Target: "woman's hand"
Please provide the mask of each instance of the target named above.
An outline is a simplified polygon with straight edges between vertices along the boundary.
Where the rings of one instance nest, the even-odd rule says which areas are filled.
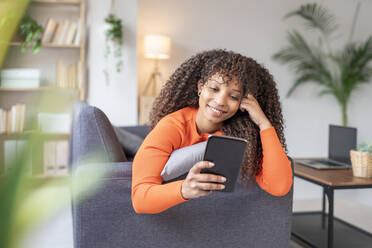
[[[210,162],[206,161],[200,161],[193,166],[190,170],[187,176],[182,185],[181,191],[183,198],[188,199],[197,198],[201,196],[205,196],[210,194],[214,190],[221,190],[225,188],[225,187],[222,183],[226,181],[226,178],[217,175],[202,173],[200,173],[203,168],[210,168],[214,166],[214,164]]]
[[[253,122],[261,129],[259,130],[263,130],[272,126],[270,122],[262,110],[257,100],[250,94],[247,95],[247,96],[242,99],[240,106],[240,110],[244,112],[246,110],[248,113]]]

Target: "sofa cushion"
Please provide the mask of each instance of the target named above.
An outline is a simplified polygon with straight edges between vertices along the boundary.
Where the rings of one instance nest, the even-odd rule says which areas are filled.
[[[127,156],[134,157],[136,153],[141,145],[144,139],[144,138],[141,137],[131,132],[130,132],[123,128],[117,127],[113,126],[115,127],[113,127],[119,142],[122,147],[124,151],[124,152]]]
[[[193,166],[196,163],[203,160],[203,156],[207,141],[205,141],[193,145],[184,147],[173,151],[170,156],[161,173],[161,176],[165,182],[176,178],[188,172]]]
[[[84,102],[78,101],[74,105],[73,121],[70,139],[70,164],[73,166],[84,163],[93,162],[122,162],[127,161],[126,157],[121,147],[110,122],[104,113],[96,107],[91,106]]]

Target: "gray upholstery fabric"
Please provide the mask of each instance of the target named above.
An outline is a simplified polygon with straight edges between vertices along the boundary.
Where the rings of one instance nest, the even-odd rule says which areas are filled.
[[[208,196],[192,200],[178,205],[158,214],[136,214],[133,209],[131,201],[131,163],[125,162],[123,163],[106,163],[101,166],[108,166],[111,173],[102,179],[103,183],[102,187],[91,196],[76,206],[73,214],[75,241],[75,248],[126,247],[146,248],[151,247],[174,247],[191,248],[208,247],[235,248],[239,247],[282,248],[288,248],[291,227],[292,189],[285,197],[274,197],[259,188],[255,182],[247,189],[238,184],[234,193],[215,192]],[[91,167],[87,166],[80,166],[74,175],[78,179],[83,177]]]
[[[105,167],[109,173],[100,180],[101,184],[99,189],[79,203],[75,199],[76,188],[72,187],[73,205],[73,224],[74,248],[100,248],[133,247],[137,248],[158,247],[196,248],[213,247],[235,248],[240,247],[274,247],[288,247],[291,227],[292,205],[292,189],[285,197],[278,197],[272,196],[259,188],[254,181],[247,189],[238,184],[233,193],[214,192],[209,196],[191,200],[173,207],[159,214],[136,214],[133,209],[131,199],[131,162],[117,162],[117,156],[106,155],[113,161],[96,163],[95,166]],[[71,161],[76,161],[98,148],[111,151],[117,151],[121,145],[112,137],[113,133],[111,125],[101,123],[106,119],[101,117],[96,121],[96,110],[90,108],[82,108],[82,116],[80,124],[72,129],[82,129],[70,137],[73,149]],[[73,172],[73,177],[78,180],[90,175],[89,171],[93,168],[92,164],[85,164],[79,163],[77,168]],[[107,128],[111,130],[100,130],[95,128],[90,131],[86,130],[95,126]],[[148,133],[148,128],[138,128],[144,133]],[[82,148],[76,145],[87,146]],[[98,136],[93,139],[92,135]],[[115,152],[107,152],[111,154]]]
[[[130,126],[120,127],[120,128],[125,130],[144,139],[150,131],[150,127],[147,125],[140,125],[138,126]]]
[[[72,130],[70,140],[70,165],[73,166],[91,161],[100,162],[120,162],[127,161],[122,149],[121,148],[110,122],[104,113],[98,108],[91,106],[84,102],[78,101],[74,105],[73,114]]]
[[[176,178],[188,172],[193,166],[196,163],[203,160],[203,157],[207,141],[201,142],[196,144],[178,149],[173,151],[170,156],[161,173],[163,180],[168,181],[172,179]]]
[[[132,133],[133,132],[128,131],[123,128],[113,126],[114,130],[119,142],[121,145],[123,149],[125,154],[129,156],[134,156],[138,150],[144,139],[144,138],[141,137]]]

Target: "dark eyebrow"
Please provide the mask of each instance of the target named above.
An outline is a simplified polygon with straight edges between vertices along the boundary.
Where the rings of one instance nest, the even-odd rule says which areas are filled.
[[[210,78],[210,80],[220,84],[225,84],[227,82],[220,82],[214,79]]]
[[[215,82],[219,84],[226,84],[226,82],[220,82],[212,78],[210,80]],[[232,89],[232,90],[237,92],[240,93],[242,92],[240,90]]]

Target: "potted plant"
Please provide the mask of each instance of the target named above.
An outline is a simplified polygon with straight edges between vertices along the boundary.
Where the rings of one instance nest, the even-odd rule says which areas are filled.
[[[364,142],[362,143],[361,143],[358,150],[357,151],[353,150],[350,151],[350,156],[352,164],[353,174],[354,176],[361,177],[368,177],[366,178],[372,177],[372,143]]]
[[[348,123],[347,112],[348,103],[352,93],[361,85],[369,82],[372,74],[372,68],[369,63],[372,59],[372,36],[360,43],[352,42],[352,37],[359,6],[358,4],[355,12],[354,19],[348,41],[342,49],[334,51],[331,43],[332,37],[337,29],[334,16],[325,8],[315,3],[300,6],[300,8],[287,14],[284,18],[298,17],[304,20],[307,27],[313,30],[318,34],[317,38],[318,42],[316,45],[309,43],[300,32],[295,30],[287,34],[288,45],[273,55],[274,60],[290,66],[294,69],[296,76],[294,83],[287,93],[287,98],[293,93],[298,86],[311,82],[319,85],[320,89],[319,96],[330,95],[336,99],[340,107],[342,115],[342,123],[345,127]]]
[[[108,63],[109,58],[113,55],[113,56],[116,61],[115,66],[117,74],[122,71],[122,66],[123,62],[121,58],[122,54],[123,34],[122,20],[115,15],[111,13],[105,18],[105,23],[107,27],[105,33],[106,41],[105,52],[106,68]],[[108,70],[109,69],[105,68],[104,73],[105,73],[106,83],[109,83],[109,75]]]
[[[19,26],[19,28],[17,34],[22,37],[21,45],[21,49],[22,53],[27,51],[27,47],[29,44],[34,43],[32,51],[35,55],[40,50],[41,46],[41,35],[44,29],[43,27],[38,24],[36,20],[29,16],[25,16],[22,20]]]

